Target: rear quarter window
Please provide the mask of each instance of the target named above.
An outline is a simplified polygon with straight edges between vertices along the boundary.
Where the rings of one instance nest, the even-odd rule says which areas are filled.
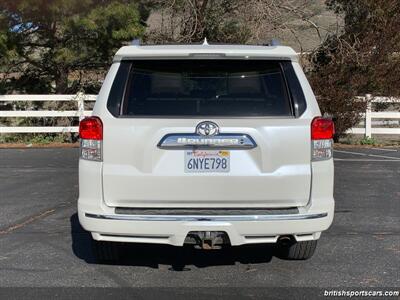
[[[122,61],[111,89],[107,107],[114,116],[132,117],[139,116],[163,116],[167,117],[178,116],[294,116],[294,107],[290,97],[292,93],[288,87],[284,71],[285,67],[280,61],[258,60],[139,60],[137,61]]]

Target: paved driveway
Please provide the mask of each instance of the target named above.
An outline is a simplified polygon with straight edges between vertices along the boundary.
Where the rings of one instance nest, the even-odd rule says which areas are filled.
[[[90,236],[80,227],[76,213],[76,201],[78,194],[78,149],[28,149],[24,150],[0,149],[0,286],[63,287],[357,287],[400,287],[400,149],[348,149],[335,151],[335,184],[336,214],[333,225],[321,238],[315,255],[310,261],[285,261],[273,256],[270,246],[235,247],[220,251],[209,252],[165,246],[141,245],[130,248],[131,256],[117,265],[103,265],[95,264],[89,248]]]

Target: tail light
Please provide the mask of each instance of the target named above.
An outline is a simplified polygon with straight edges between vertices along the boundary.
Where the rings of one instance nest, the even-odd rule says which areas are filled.
[[[79,125],[80,149],[80,158],[93,161],[102,161],[102,151],[103,129],[103,125],[101,119],[97,117],[89,117],[82,120]]]
[[[333,121],[329,119],[325,119],[321,117],[317,117],[312,120],[311,126],[312,151],[312,160],[317,161],[330,159],[332,157],[333,147],[333,136],[335,132],[334,125]]]

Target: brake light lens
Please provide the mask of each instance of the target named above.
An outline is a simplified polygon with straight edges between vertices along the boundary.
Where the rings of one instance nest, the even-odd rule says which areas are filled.
[[[79,127],[79,135],[81,139],[102,140],[103,138],[103,127],[101,119],[97,117],[87,117],[89,118],[85,118],[80,122]]]
[[[333,121],[329,119],[325,119],[321,117],[317,117],[312,120],[311,126],[312,151],[312,160],[315,161],[327,160],[331,158],[333,153],[333,136],[335,132],[334,125]]]
[[[313,119],[311,126],[311,134],[312,140],[331,139],[332,139],[335,132],[334,128],[334,124],[332,120],[328,119],[325,119],[321,117],[317,117]]]
[[[102,161],[102,151],[103,129],[103,125],[101,119],[97,117],[89,117],[82,120],[79,125],[80,149],[80,156],[82,159],[94,161]]]

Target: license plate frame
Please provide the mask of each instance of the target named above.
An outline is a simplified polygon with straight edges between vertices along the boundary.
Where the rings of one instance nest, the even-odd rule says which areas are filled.
[[[184,173],[230,173],[230,151],[224,150],[184,150]]]

